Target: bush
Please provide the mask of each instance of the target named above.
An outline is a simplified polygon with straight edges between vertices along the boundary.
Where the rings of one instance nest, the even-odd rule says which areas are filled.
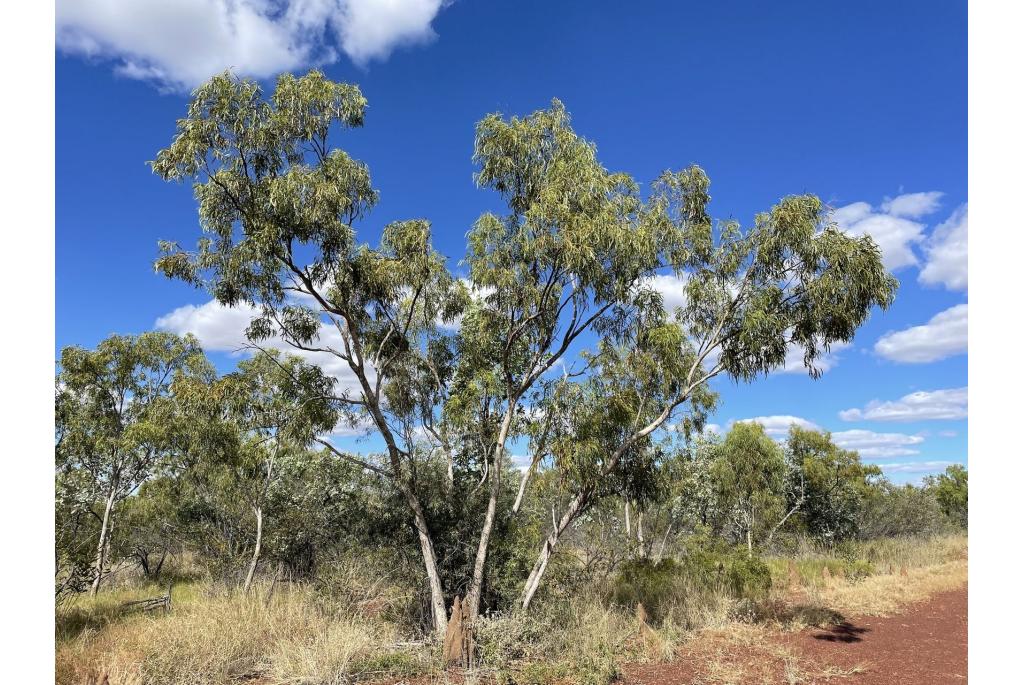
[[[641,602],[653,621],[662,622],[673,605],[694,601],[694,595],[702,596],[724,594],[734,599],[761,599],[767,595],[771,587],[771,573],[767,564],[758,557],[749,554],[744,548],[715,548],[698,544],[687,551],[686,555],[677,559],[666,558],[656,562],[649,559],[637,559],[625,563],[614,580],[610,598],[611,605],[632,609]]]

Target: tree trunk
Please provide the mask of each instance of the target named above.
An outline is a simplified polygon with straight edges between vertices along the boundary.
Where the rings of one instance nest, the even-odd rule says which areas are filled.
[[[408,504],[414,515],[414,523],[420,544],[422,556],[430,590],[431,598],[431,608],[434,631],[438,639],[443,640],[447,627],[447,613],[444,601],[444,595],[437,567],[437,563],[431,537],[424,512],[418,500],[412,492],[403,488]]]
[[[257,525],[255,543],[252,558],[243,587],[243,592],[248,592],[254,577],[260,558],[262,543],[263,519],[262,508],[258,506],[253,508]]]
[[[95,563],[95,574],[90,593],[94,598],[98,592],[101,582],[107,557],[107,545],[115,496],[117,489],[116,480],[107,498],[102,521]]]
[[[643,527],[643,519],[644,513],[642,510],[638,510],[636,527],[637,535],[637,540],[641,555],[646,557],[645,545],[645,541]]]
[[[750,518],[749,522],[747,544],[748,542],[748,553],[753,554],[753,532],[756,520],[756,506],[752,504],[750,512]]]
[[[161,552],[161,556],[153,572],[153,580],[158,581],[160,576],[161,570],[167,555],[167,550],[165,549]]]
[[[468,620],[470,628],[478,615],[490,538],[496,516],[497,503],[500,490],[505,444],[511,424],[516,401],[511,401],[501,426],[495,444],[493,469],[491,475],[491,489],[484,521],[481,532],[474,564],[471,583],[463,604],[463,609]]]
[[[570,524],[583,512],[587,499],[586,493],[580,493],[571,503],[568,508],[544,542],[530,575],[524,585],[520,601],[522,610],[527,610],[539,586],[555,547],[558,543],[561,535]]]

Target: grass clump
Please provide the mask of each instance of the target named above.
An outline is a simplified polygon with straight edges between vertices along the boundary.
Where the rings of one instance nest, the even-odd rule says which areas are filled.
[[[183,602],[176,597],[174,609],[169,615],[115,615],[107,609],[110,599],[77,608],[85,614],[97,609],[104,618],[97,627],[88,627],[58,640],[56,659],[57,683],[71,685],[107,675],[112,685],[140,682],[155,685],[212,685],[232,683],[245,678],[266,677],[272,682],[317,685],[346,684],[361,673],[412,672],[416,659],[390,656],[397,638],[395,626],[363,617],[352,611],[342,612],[323,607],[309,587],[298,586],[277,591],[268,603],[264,586],[251,593],[210,593]]]

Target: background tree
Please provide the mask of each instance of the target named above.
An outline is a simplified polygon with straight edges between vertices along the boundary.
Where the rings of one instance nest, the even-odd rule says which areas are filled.
[[[947,467],[944,473],[926,478],[925,485],[934,492],[934,496],[943,512],[953,524],[963,529],[967,529],[968,519],[968,475],[966,467],[958,464],[954,464]]]
[[[858,516],[874,480],[881,478],[882,472],[877,466],[861,464],[858,452],[841,449],[832,442],[830,433],[803,429],[793,424],[790,429],[786,445],[786,456],[790,466],[788,508],[787,516],[777,525],[780,529],[792,515],[801,522],[807,533],[821,541],[834,543],[856,536]]]
[[[163,475],[143,482],[134,495],[126,498],[121,507],[122,535],[112,537],[115,548],[119,548],[120,556],[135,559],[145,578],[158,581],[169,555],[181,550],[183,541],[177,525],[180,490],[179,483],[173,476]]]
[[[740,422],[733,425],[720,447],[712,468],[712,476],[718,491],[719,502],[732,512],[739,537],[744,540],[749,552],[753,551],[755,541],[761,542],[785,515],[786,493],[786,465],[782,450],[764,431],[763,427],[756,423]]]
[[[322,370],[293,355],[284,356],[270,349],[239,363],[237,371],[207,382],[197,379],[180,382],[174,387],[182,404],[188,407],[193,451],[198,454],[200,463],[191,464],[196,475],[217,492],[217,499],[242,502],[251,513],[254,527],[248,571],[242,584],[244,592],[250,588],[262,555],[267,504],[280,480],[284,463],[307,456],[306,448],[316,436],[331,430],[337,420],[332,394],[334,381],[323,374]],[[211,436],[221,436],[220,441],[211,440]]]
[[[73,346],[62,351],[58,376],[59,434],[56,451],[58,480],[67,483],[75,482],[87,489],[81,496],[90,502],[89,512],[100,522],[93,570],[92,595],[98,591],[105,572],[115,507],[149,476],[161,460],[173,453],[176,425],[174,402],[169,395],[172,382],[182,375],[207,376],[213,372],[194,337],[150,331],[139,336],[113,336],[103,341],[93,351]],[[101,514],[92,508],[92,502],[99,502]]]
[[[932,490],[911,484],[896,485],[886,479],[880,479],[869,491],[860,515],[858,525],[858,536],[862,539],[871,539],[887,537],[907,537],[935,535],[948,529],[949,522],[944,515]]]

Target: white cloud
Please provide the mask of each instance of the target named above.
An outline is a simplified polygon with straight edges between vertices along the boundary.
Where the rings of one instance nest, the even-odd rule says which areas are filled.
[[[259,314],[257,309],[244,303],[232,308],[224,307],[214,299],[202,305],[184,305],[157,319],[155,323],[155,328],[176,333],[180,335],[191,333],[196,336],[207,351],[219,351],[240,354],[247,343],[244,332],[251,320]]]
[[[442,0],[342,0],[337,3],[339,14],[330,21],[338,36],[343,49],[357,64],[364,64],[374,59],[385,59],[396,45],[427,43],[437,37],[430,25],[439,11],[446,3]]]
[[[923,192],[904,194],[892,199],[887,198],[882,204],[880,208],[884,213],[899,217],[917,218],[931,214],[938,209],[943,193],[936,191]]]
[[[943,471],[946,467],[958,462],[936,461],[927,461],[925,462],[901,462],[879,463],[875,465],[881,468],[883,472],[887,473],[908,474],[929,474]]]
[[[956,431],[948,430],[939,431],[938,436],[946,438],[952,438],[958,435]]]
[[[115,71],[130,78],[152,80],[172,89],[189,89],[229,67],[244,75],[263,78],[285,71],[338,61],[339,49],[361,66],[375,59],[385,59],[396,47],[427,42],[437,37],[430,25],[447,0],[58,0],[56,8],[56,46],[66,53],[115,61]]]
[[[657,274],[645,280],[644,285],[652,288],[662,296],[664,310],[671,314],[678,308],[685,306],[686,302],[686,287],[688,279],[685,274],[678,276],[673,275]]]
[[[876,211],[868,202],[856,202],[836,209],[831,216],[841,229],[854,236],[870,235],[881,249],[885,266],[892,271],[920,263],[912,247],[924,239],[924,224],[913,220],[933,213],[937,210],[942,193],[935,191],[905,194],[884,201]]]
[[[898,400],[884,402],[877,400],[870,402],[863,410],[855,408],[839,412],[840,418],[846,421],[866,420],[904,422],[927,420],[956,420],[968,418],[968,388],[966,387],[914,392],[904,396]]]
[[[762,416],[739,420],[737,423],[749,422],[753,423],[757,423],[764,427],[766,434],[773,437],[782,437],[788,434],[790,427],[794,425],[806,430],[821,430],[819,426],[803,418],[790,415],[773,415],[771,416]]]
[[[877,354],[889,360],[908,363],[924,363],[931,362],[967,352],[968,344],[968,304],[954,306],[935,315],[927,324],[911,327],[900,331],[887,333],[876,342],[874,349]]]
[[[918,275],[919,282],[928,285],[941,285],[950,290],[966,290],[968,286],[968,219],[967,204],[957,208],[948,219],[936,227],[924,245],[925,263]]]
[[[791,345],[787,350],[784,364],[776,373],[808,373],[808,369],[804,364],[804,352],[802,347]],[[843,341],[838,341],[831,344],[829,352],[820,354],[814,361],[814,366],[823,373],[828,372],[838,364],[839,358],[836,353],[851,346],[851,344]]]
[[[343,419],[339,420],[329,436],[336,438],[341,438],[362,437],[368,435],[374,427],[374,423],[369,417],[363,416],[357,416],[354,422]]]
[[[511,454],[509,457],[511,464],[518,470],[523,473],[529,470],[532,463],[532,458],[530,455],[518,454]]]
[[[833,443],[844,449],[857,451],[862,457],[871,458],[901,456],[907,456],[918,454],[919,450],[912,447],[923,442],[924,438],[918,435],[910,435],[899,433],[879,433],[869,430],[856,429],[832,433]]]
[[[259,314],[258,309],[244,303],[234,307],[225,307],[214,299],[202,305],[184,305],[157,319],[154,328],[183,335],[189,332],[197,337],[205,350],[230,353],[234,355],[247,354],[251,352],[246,346],[245,330],[253,318]],[[261,346],[300,356],[309,362],[318,365],[327,373],[338,379],[337,391],[358,390],[358,383],[346,362],[327,352],[309,352],[298,350],[277,336],[264,342]],[[323,348],[344,349],[340,334],[334,326],[322,325],[320,331],[320,339],[314,346]]]

